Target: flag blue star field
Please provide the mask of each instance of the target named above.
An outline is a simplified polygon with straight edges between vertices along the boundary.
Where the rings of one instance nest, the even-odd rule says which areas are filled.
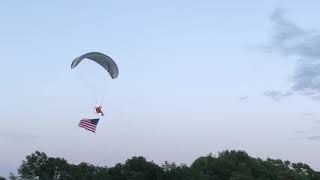
[[[82,119],[81,121],[80,119],[79,126],[85,129],[95,133],[97,125],[99,121],[99,119]]]

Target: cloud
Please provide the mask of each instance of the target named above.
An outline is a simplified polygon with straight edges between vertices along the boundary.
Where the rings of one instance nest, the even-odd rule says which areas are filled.
[[[296,130],[295,133],[298,134],[303,134],[307,132],[304,130]]]
[[[310,136],[306,138],[309,140],[320,141],[320,136]]]
[[[274,91],[266,91],[264,94],[265,96],[270,98],[276,101],[278,101],[282,99],[292,95],[293,94],[292,92],[288,92]]]
[[[312,113],[303,113],[304,116],[312,116],[314,114]]]
[[[25,132],[0,132],[0,138],[6,140],[10,141],[11,142],[27,142],[34,141],[40,137],[40,136],[33,134]]]
[[[248,99],[248,96],[244,96],[239,98],[241,100],[239,101],[244,101]]]
[[[308,140],[312,140],[316,141],[314,140],[320,141],[320,135],[318,135],[319,133],[318,134],[320,127],[318,126],[312,126],[311,128],[303,130],[296,130],[295,133],[294,131],[295,137],[290,138],[293,139],[301,139]]]
[[[302,28],[285,18],[285,11],[281,9],[276,9],[273,13],[270,18],[274,25],[274,33],[272,37],[271,44],[265,48],[267,48],[269,52],[276,52],[282,55],[293,57],[297,63],[297,67],[291,78],[292,84],[290,91],[304,95],[309,96],[316,100],[320,99],[320,33],[317,31],[305,29]]]

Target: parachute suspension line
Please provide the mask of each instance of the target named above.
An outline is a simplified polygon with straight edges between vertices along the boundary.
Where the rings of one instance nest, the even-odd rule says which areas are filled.
[[[83,87],[88,90],[91,95],[90,94],[91,98],[89,99],[95,99],[97,102],[97,92],[93,85],[90,82],[86,77],[88,77],[88,75],[87,74],[83,75],[84,74],[81,74],[86,72],[77,72],[79,77],[80,77],[80,79],[82,82]]]
[[[91,82],[90,79],[89,79],[85,77],[90,77],[90,73],[81,71],[82,72],[77,72],[78,76],[82,83],[81,83],[85,90],[86,89],[89,93],[88,97],[90,100],[90,102],[96,106],[97,105],[101,105],[103,108],[104,98],[104,94],[103,96],[101,92],[99,94],[99,89],[103,87],[98,87]],[[105,90],[101,91],[105,93],[105,92],[107,88],[102,88]]]
[[[78,57],[72,61],[71,65],[71,69],[72,69],[76,68],[84,59],[85,61],[89,60],[93,61],[99,65],[107,71],[111,78],[111,79],[115,79],[118,77],[119,71],[117,64],[116,64],[112,58],[107,55],[104,54],[99,52],[89,52]],[[85,88],[89,89],[93,96],[97,105],[102,105],[104,102],[104,96],[103,96],[99,98],[98,94],[102,95],[100,90],[95,89],[94,84],[90,84],[90,80],[89,80],[85,78],[86,77],[90,77],[89,76],[81,77],[81,79],[85,84]]]
[[[104,97],[103,95],[100,99],[100,105],[103,105],[104,101]]]

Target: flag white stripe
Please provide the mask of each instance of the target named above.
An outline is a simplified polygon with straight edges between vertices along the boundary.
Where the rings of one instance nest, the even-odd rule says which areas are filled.
[[[84,126],[78,125],[81,127],[85,129],[89,130],[93,132],[95,132],[95,128],[91,128]]]
[[[88,126],[84,124],[80,124],[79,126],[88,128],[93,129],[97,128],[95,127],[97,126]]]
[[[93,127],[95,127],[97,126],[90,123],[86,122],[82,122],[78,124],[82,124]]]
[[[78,125],[80,127],[95,133],[97,125],[98,124],[91,123],[93,122],[97,123],[97,121],[94,121],[95,119],[92,121],[91,119],[84,119],[80,120],[80,121]]]

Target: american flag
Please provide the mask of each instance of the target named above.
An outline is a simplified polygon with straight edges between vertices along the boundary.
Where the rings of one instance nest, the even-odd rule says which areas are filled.
[[[97,124],[98,124],[99,120],[100,119],[82,119],[81,121],[80,119],[79,126],[85,129],[95,133]]]

